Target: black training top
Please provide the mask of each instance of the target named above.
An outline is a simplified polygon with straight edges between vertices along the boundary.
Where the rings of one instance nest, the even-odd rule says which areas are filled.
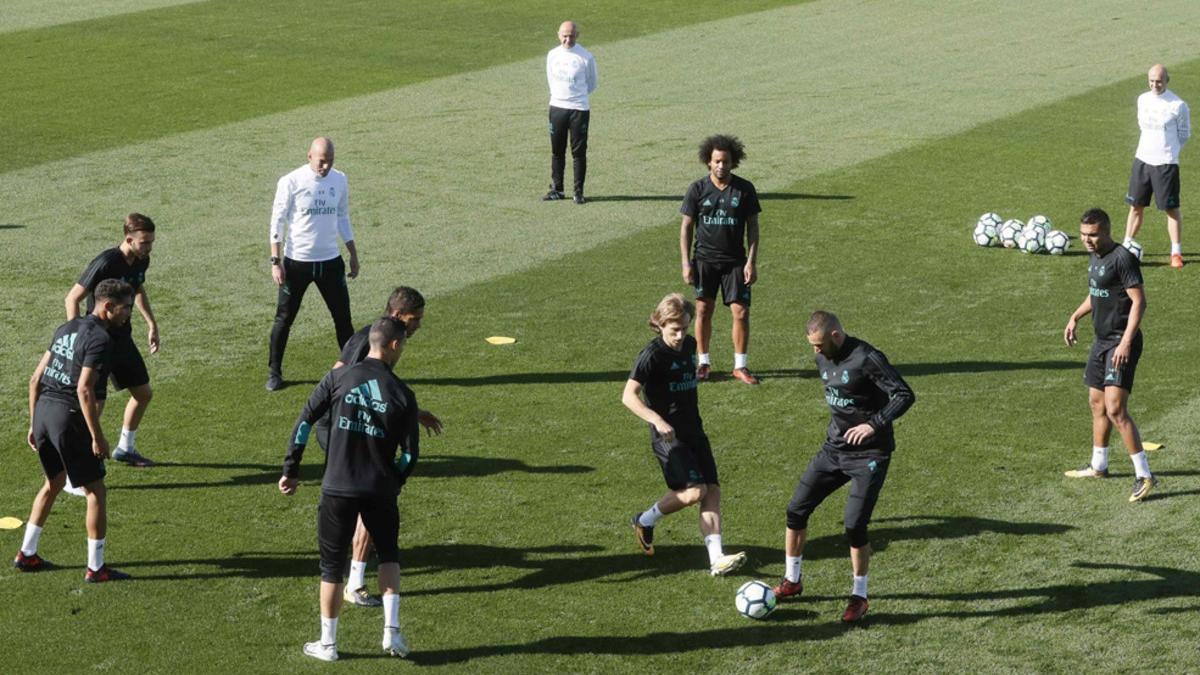
[[[1143,283],[1139,262],[1135,255],[1123,246],[1114,243],[1112,249],[1102,256],[1095,253],[1090,254],[1088,273],[1089,288],[1095,335],[1097,343],[1114,345],[1121,340],[1125,332],[1132,307],[1132,301],[1126,290],[1130,288],[1141,287]]]
[[[345,365],[350,365],[359,363],[365,359],[370,350],[369,335],[371,325],[369,324],[351,336],[344,345],[340,355],[339,360]]]
[[[119,246],[104,251],[91,261],[80,277],[77,283],[87,289],[86,312],[91,313],[95,307],[94,290],[101,281],[108,279],[118,279],[130,284],[135,294],[144,284],[146,271],[150,263],[149,258],[136,259],[132,265],[128,264]],[[112,332],[116,335],[131,333],[130,323],[126,323],[119,327],[115,327]]]
[[[95,389],[106,386],[110,351],[111,337],[105,324],[95,315],[88,314],[68,321],[56,330],[49,348],[51,357],[41,376],[41,395],[77,407],[79,403],[77,387],[83,368],[88,367],[96,371],[97,376]]]
[[[694,259],[717,263],[742,263],[746,260],[745,241],[745,224],[750,217],[761,212],[758,196],[753,184],[731,173],[727,187],[723,190],[719,190],[708,175],[690,184],[680,209],[680,213],[693,218],[695,223]]]
[[[895,448],[893,424],[915,401],[914,393],[882,352],[863,341],[847,335],[836,357],[830,359],[817,352],[815,359],[825,390],[825,397],[831,411],[831,418],[823,448],[835,451],[853,452],[870,451],[892,452]],[[869,423],[876,432],[861,445],[849,445],[844,438],[845,432],[861,423]]]
[[[382,360],[368,358],[358,364],[331,370],[319,383],[306,404],[296,424],[283,468],[284,475],[294,478],[298,475],[300,463],[312,424],[332,408],[333,414],[322,488],[323,493],[341,497],[370,497],[396,495],[415,466],[419,455],[418,407],[414,394]]]
[[[679,352],[666,345],[661,336],[655,338],[640,352],[628,377],[642,385],[647,405],[665,419],[675,430],[678,436],[689,438],[703,433],[702,422],[698,410],[697,381],[695,377],[696,339],[688,334],[684,339]]]

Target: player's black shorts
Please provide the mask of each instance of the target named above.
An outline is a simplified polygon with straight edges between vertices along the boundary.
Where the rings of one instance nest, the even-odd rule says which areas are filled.
[[[716,297],[717,290],[720,289],[724,305],[730,305],[736,303],[749,307],[751,303],[751,287],[745,283],[744,270],[745,262],[717,263],[697,259],[692,262],[695,286],[695,294],[697,298],[712,299]]]
[[[72,485],[83,487],[105,477],[106,471],[103,461],[92,453],[92,438],[80,409],[44,396],[39,398],[35,406],[32,429],[43,471],[47,478],[53,478],[65,470]]]
[[[332,583],[342,583],[345,564],[351,552],[353,537],[360,513],[364,524],[373,541],[380,563],[399,562],[398,538],[399,514],[395,495],[368,497],[340,497],[322,493],[318,509],[318,522],[317,531],[320,556],[321,580]]]
[[[150,380],[147,368],[143,358],[130,333],[113,334],[113,342],[111,360],[110,377],[115,389],[120,390],[147,384]]]
[[[850,490],[844,512],[844,526],[849,531],[859,531],[864,535],[875,505],[886,478],[890,461],[890,454],[874,452],[839,452],[823,448],[813,458],[801,478],[787,509],[787,528],[797,530],[805,529],[810,515],[825,498],[846,483],[850,482]]]
[[[1084,383],[1090,388],[1102,390],[1106,387],[1113,386],[1132,391],[1136,368],[1143,350],[1143,339],[1140,329],[1132,342],[1129,358],[1121,368],[1113,368],[1112,355],[1117,343],[1093,343],[1084,372]]]
[[[653,451],[661,466],[663,475],[668,488],[672,490],[681,490],[698,484],[720,484],[716,465],[708,439],[702,432],[696,437],[681,438],[678,434],[671,443],[666,443],[651,425],[651,439]]]
[[[1160,210],[1176,209],[1180,207],[1180,177],[1178,164],[1148,165],[1136,158],[1133,161],[1127,195],[1124,201],[1133,206],[1149,206],[1152,193],[1157,207]]]

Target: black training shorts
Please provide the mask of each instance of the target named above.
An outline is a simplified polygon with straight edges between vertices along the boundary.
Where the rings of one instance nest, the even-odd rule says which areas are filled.
[[[749,307],[751,303],[751,287],[745,283],[744,270],[744,262],[718,263],[695,259],[692,263],[696,298],[715,299],[719,288],[725,305],[739,304]]]
[[[701,431],[698,436],[682,438],[677,433],[675,439],[669,443],[664,440],[652,425],[650,429],[653,452],[661,466],[664,479],[669,489],[680,490],[699,484],[719,484],[718,472],[708,439]]]
[[[805,529],[810,515],[823,500],[843,485],[850,482],[850,490],[844,512],[844,525],[847,530],[866,530],[890,465],[890,454],[874,452],[839,452],[823,448],[813,458],[801,478],[787,509],[787,528],[797,530]]]
[[[1180,207],[1180,177],[1178,164],[1148,165],[1135,157],[1132,167],[1128,190],[1125,200],[1128,205],[1143,207],[1149,206],[1152,193],[1158,210],[1176,209]]]
[[[149,374],[143,358],[130,333],[126,333],[113,336],[112,346],[110,376],[115,390],[121,390],[144,385],[149,383]]]
[[[35,406],[32,427],[35,445],[46,477],[53,478],[65,470],[72,485],[83,487],[102,479],[107,475],[103,461],[92,453],[92,438],[81,411],[63,402],[43,396],[39,398]]]
[[[1132,343],[1129,358],[1121,368],[1115,368],[1112,363],[1112,355],[1118,343],[1093,343],[1084,372],[1084,382],[1087,387],[1101,390],[1110,386],[1120,387],[1131,393],[1137,366],[1143,349],[1143,337],[1139,330]]]
[[[322,493],[318,509],[318,523],[317,530],[320,558],[321,581],[342,584],[344,567],[352,549],[352,541],[359,515],[373,541],[380,563],[399,562],[398,544],[399,514],[395,495],[368,497],[340,497]]]

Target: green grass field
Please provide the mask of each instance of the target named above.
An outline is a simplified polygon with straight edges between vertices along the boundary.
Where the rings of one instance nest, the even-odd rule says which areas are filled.
[[[314,294],[294,327],[281,393],[262,391],[274,294],[265,260],[267,219],[276,178],[301,163],[310,136],[331,134],[348,177],[363,276],[350,284],[356,325],[372,319],[394,284],[416,285],[430,300],[425,322],[397,369],[448,429],[423,445],[423,460],[401,498],[402,625],[414,650],[406,664],[378,660],[379,611],[346,608],[338,636],[344,671],[425,666],[476,672],[840,671],[1189,671],[1200,634],[1200,563],[1195,552],[1198,420],[1194,269],[1169,270],[1161,213],[1145,225],[1146,347],[1130,409],[1147,439],[1167,444],[1149,460],[1163,484],[1144,504],[1126,504],[1133,468],[1113,449],[1114,480],[1078,483],[1061,477],[1089,454],[1089,418],[1080,377],[1087,346],[1064,347],[1061,326],[1085,293],[1086,260],[1078,241],[1062,259],[974,247],[969,226],[985,210],[1023,219],[1040,212],[1071,233],[1081,210],[1098,204],[1121,222],[1129,159],[1138,138],[1133,105],[1155,60],[1170,65],[1174,92],[1200,101],[1200,9],[1187,2],[1160,3],[1175,22],[1168,31],[1125,3],[650,2],[593,2],[574,16],[598,61],[587,206],[537,201],[546,184],[544,55],[565,9],[550,2],[316,3],[132,0],[91,5],[17,1],[0,27],[0,43],[19,56],[0,108],[10,139],[0,231],[0,432],[7,459],[0,475],[0,516],[26,517],[41,471],[25,445],[27,377],[62,317],[62,297],[92,255],[118,241],[120,216],[133,209],[153,215],[160,228],[147,286],[163,329],[163,351],[149,359],[156,395],[137,442],[163,465],[147,470],[109,466],[109,562],[137,577],[132,583],[84,586],[83,500],[61,496],[39,550],[65,569],[32,576],[0,570],[5,667],[13,672],[316,671],[299,650],[318,631],[315,523],[321,452],[309,450],[299,495],[284,499],[274,487],[295,415],[336,354],[330,321]],[[700,387],[701,410],[722,471],[726,549],[748,551],[752,564],[733,578],[710,579],[693,511],[662,521],[653,559],[638,554],[626,521],[664,489],[642,425],[618,401],[631,362],[651,335],[644,320],[663,293],[684,289],[677,270],[678,197],[704,170],[693,157],[698,139],[717,130],[739,134],[750,154],[740,171],[764,193],[762,255],[750,363],[765,381],[754,389],[723,379]],[[784,508],[800,472],[821,443],[828,414],[800,327],[816,307],[838,311],[850,331],[881,347],[914,387],[919,402],[897,426],[899,448],[872,527],[871,613],[865,626],[847,630],[837,620],[851,585],[838,493],[813,516],[805,565],[806,598],[757,623],[736,614],[732,594],[744,580],[781,575]],[[717,314],[714,357],[722,371],[731,363],[726,312]],[[1184,223],[1197,192],[1184,154]],[[123,395],[114,395],[105,422],[115,439]],[[22,530],[0,531],[0,552],[15,553]],[[508,348],[483,343],[495,333],[519,338]]]

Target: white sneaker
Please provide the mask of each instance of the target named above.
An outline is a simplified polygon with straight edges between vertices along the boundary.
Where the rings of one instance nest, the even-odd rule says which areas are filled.
[[[65,482],[63,492],[69,493],[69,494],[81,497],[86,497],[86,493],[82,487],[73,486],[69,478]]]
[[[349,604],[366,607],[377,607],[382,606],[382,601],[379,596],[371,595],[364,586],[353,590],[346,588],[343,595],[344,601]]]
[[[404,637],[400,632],[398,628],[389,627],[385,627],[382,643],[382,647],[385,652],[393,656],[397,656],[402,658],[407,656],[410,650]]]
[[[740,568],[746,561],[746,555],[743,551],[737,553],[724,555],[711,565],[709,573],[713,576],[724,576]]]
[[[338,654],[336,644],[325,645],[317,641],[305,643],[303,647],[303,654],[323,661],[330,662],[338,660]]]

